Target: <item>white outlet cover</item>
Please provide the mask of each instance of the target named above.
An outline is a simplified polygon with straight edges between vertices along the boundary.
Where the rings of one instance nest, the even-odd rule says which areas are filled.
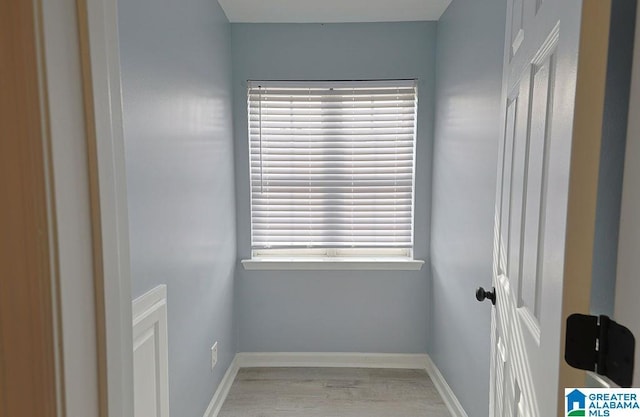
[[[211,365],[212,371],[217,363],[218,350],[217,347],[218,343],[216,341],[211,348]]]

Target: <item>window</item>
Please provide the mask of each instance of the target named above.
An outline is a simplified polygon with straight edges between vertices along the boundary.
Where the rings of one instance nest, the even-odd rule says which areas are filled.
[[[250,161],[251,229],[252,259],[323,260],[401,258],[412,259],[417,96],[415,80],[405,81],[327,82],[270,82],[250,81],[248,88],[248,118]]]

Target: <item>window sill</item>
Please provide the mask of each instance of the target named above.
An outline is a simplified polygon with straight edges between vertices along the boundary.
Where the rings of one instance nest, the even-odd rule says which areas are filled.
[[[245,270],[351,270],[370,270],[393,271],[399,270],[412,271],[416,271],[422,268],[424,261],[404,258],[306,258],[302,259],[298,258],[289,258],[280,257],[276,258],[257,258],[242,260],[241,262]]]

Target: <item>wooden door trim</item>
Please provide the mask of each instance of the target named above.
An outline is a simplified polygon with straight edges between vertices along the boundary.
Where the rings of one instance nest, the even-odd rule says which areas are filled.
[[[3,128],[0,152],[1,194],[6,197],[0,208],[0,268],[3,272],[0,276],[0,416],[31,415],[46,417],[63,416],[65,412],[61,349],[56,236],[51,168],[51,152],[44,67],[42,16],[38,1],[8,1],[0,4],[0,84],[2,92],[0,100],[0,124]]]
[[[25,216],[31,214],[41,235],[27,232],[18,236],[36,236],[41,261],[27,263],[40,280],[30,295],[47,301],[31,305],[23,304],[25,314],[41,309],[48,314],[34,314],[31,318],[56,325],[47,336],[47,377],[33,379],[50,389],[51,399],[42,402],[34,395],[29,396],[26,405],[48,407],[46,411],[15,412],[8,401],[20,398],[5,390],[4,378],[10,378],[19,364],[6,358],[18,351],[14,339],[9,349],[5,345],[7,330],[26,329],[27,320],[9,320],[6,314],[13,305],[16,282],[7,280],[4,271],[12,265],[5,262],[11,246],[5,223],[9,226],[8,205],[0,205],[1,226],[0,277],[0,417],[11,417],[15,415],[64,416],[67,408],[94,414],[94,398],[85,398],[82,393],[64,392],[63,383],[67,372],[67,384],[95,383],[90,355],[93,348],[87,329],[97,329],[99,397],[99,416],[133,417],[131,306],[126,191],[119,71],[116,0],[8,0],[0,4],[0,81],[3,93],[0,98],[2,134],[0,142],[0,173],[41,166],[38,193],[28,194],[34,211],[17,211]],[[69,250],[73,245],[57,245],[86,237],[85,230],[68,223],[69,210],[56,213],[55,206],[59,198],[74,199],[66,207],[85,214],[84,191],[70,185],[62,192],[53,188],[76,176],[82,185],[88,176],[91,207],[91,234],[92,254],[99,262],[93,264],[94,296],[90,303],[83,297],[87,288],[85,262],[76,262],[78,255]],[[20,124],[34,140],[21,142],[19,150],[37,163],[6,165],[16,159],[4,134],[10,134],[10,123]],[[1,175],[0,192],[22,202],[15,192],[19,179],[26,185],[24,175]],[[65,297],[65,318],[77,312],[87,317],[79,322],[83,327],[62,329],[61,297]],[[62,341],[83,354],[82,363],[63,363]],[[86,151],[64,158],[70,144],[85,149],[82,140],[86,140]],[[82,61],[83,79],[76,78],[76,58]],[[30,36],[25,43],[12,34],[17,29]],[[13,63],[33,67],[30,71],[14,70]],[[58,282],[61,268],[66,268],[66,282]],[[18,87],[28,90],[29,102],[18,100],[27,97],[18,91]],[[28,59],[7,59],[18,54],[26,55]],[[82,95],[75,95],[77,85],[83,85]],[[56,224],[64,214],[67,224]],[[73,289],[80,279],[83,289]],[[81,166],[84,159],[88,164],[86,172]],[[27,76],[30,82],[16,83]],[[22,111],[27,104],[35,110]],[[71,161],[73,166],[65,167],[64,161]],[[52,101],[60,106],[47,108]],[[93,321],[94,305],[97,322]]]

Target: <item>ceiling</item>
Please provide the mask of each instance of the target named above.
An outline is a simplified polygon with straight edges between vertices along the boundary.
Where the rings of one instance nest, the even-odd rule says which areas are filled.
[[[422,21],[438,20],[452,0],[218,0],[231,23],[327,23],[360,22]]]

